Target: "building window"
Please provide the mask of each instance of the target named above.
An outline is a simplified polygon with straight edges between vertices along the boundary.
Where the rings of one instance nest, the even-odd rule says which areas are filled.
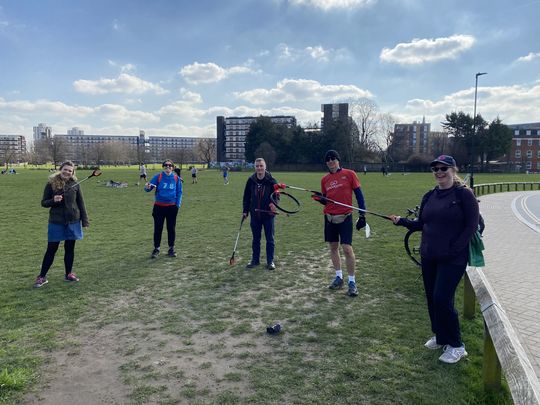
[[[514,135],[518,136],[519,134],[519,130],[514,130]]]
[[[531,130],[526,130],[526,135],[529,136],[531,135]]]
[[[532,146],[533,140],[532,139],[528,139],[528,146]]]
[[[527,158],[530,158],[528,159],[532,158],[532,150],[527,150]]]
[[[516,146],[521,146],[521,139],[516,139]]]
[[[528,161],[526,164],[526,168],[529,170],[532,169],[532,162]]]
[[[515,157],[519,159],[520,157],[521,159],[521,152],[520,150],[516,150],[515,153]]]
[[[537,156],[540,160],[540,150],[538,150],[537,152]]]

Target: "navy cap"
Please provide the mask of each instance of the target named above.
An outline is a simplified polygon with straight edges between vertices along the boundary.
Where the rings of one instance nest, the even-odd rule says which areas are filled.
[[[436,158],[436,159],[432,161],[430,165],[431,167],[439,163],[449,166],[456,167],[456,163],[455,159],[451,156],[447,155],[441,155]]]

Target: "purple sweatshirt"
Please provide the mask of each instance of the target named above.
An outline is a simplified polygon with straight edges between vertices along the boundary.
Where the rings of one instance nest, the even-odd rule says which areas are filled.
[[[455,186],[449,189],[441,190],[437,187],[424,195],[418,220],[414,221],[402,218],[398,224],[408,228],[422,231],[421,250],[421,256],[426,259],[439,260],[455,264],[466,265],[468,258],[468,246],[470,240],[477,229],[479,218],[479,206],[476,198],[469,188],[456,189],[460,186]]]

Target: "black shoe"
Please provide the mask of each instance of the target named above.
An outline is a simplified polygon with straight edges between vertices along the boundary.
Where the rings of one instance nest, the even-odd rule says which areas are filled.
[[[260,263],[255,263],[251,262],[247,265],[246,266],[247,269],[251,269],[256,267],[260,265]]]
[[[343,279],[338,276],[336,276],[336,277],[331,284],[330,283],[329,289],[335,290],[340,289],[343,287]]]
[[[347,295],[353,297],[359,296],[358,295],[358,290],[354,281],[349,281],[348,286],[348,290]]]
[[[160,252],[160,249],[159,248],[155,248],[152,252],[151,257],[153,259],[157,258]]]
[[[270,262],[272,263],[267,264],[267,269],[270,270],[275,270],[276,268],[275,264],[273,263],[275,262]]]
[[[174,247],[170,247],[167,254],[168,254],[169,257],[177,257],[177,253],[175,252]]]

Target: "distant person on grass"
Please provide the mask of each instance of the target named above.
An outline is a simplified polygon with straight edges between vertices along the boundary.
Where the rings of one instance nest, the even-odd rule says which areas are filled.
[[[89,222],[80,185],[76,185],[75,168],[73,162],[67,161],[60,166],[60,171],[50,176],[45,187],[41,204],[44,208],[49,208],[48,239],[47,249],[43,259],[40,273],[35,282],[34,286],[38,288],[48,283],[47,274],[54,261],[55,256],[61,241],[64,241],[65,282],[78,282],[79,278],[72,272],[74,256],[75,241],[83,238],[83,232],[82,227],[89,227]]]
[[[250,269],[260,265],[260,257],[262,228],[264,228],[266,243],[266,266],[268,270],[274,270],[276,267],[274,263],[274,253],[275,249],[274,232],[274,222],[276,207],[270,200],[270,196],[274,191],[274,185],[278,183],[266,169],[266,162],[262,157],[255,159],[255,173],[249,177],[246,183],[243,198],[243,217],[246,218],[251,215],[250,223],[252,234],[252,255],[251,260],[246,267]]]
[[[339,248],[340,243],[344,254],[348,276],[348,295],[354,297],[358,295],[355,276],[355,256],[352,246],[352,236],[353,232],[352,213],[353,209],[341,206],[325,199],[325,197],[347,205],[352,205],[352,197],[354,193],[359,208],[365,210],[365,202],[358,178],[354,171],[340,168],[340,156],[336,150],[328,150],[325,155],[325,160],[329,173],[321,179],[321,193],[314,194],[312,198],[324,205],[324,241],[329,243],[332,263],[335,271],[335,278],[328,288],[334,290],[341,289],[344,283]],[[365,215],[361,212],[356,224],[356,229],[360,230],[366,226]]]
[[[191,171],[192,180],[192,184],[194,184],[198,182],[197,176],[198,172],[197,168],[194,166],[192,166]]]
[[[454,306],[454,298],[457,287],[465,272],[468,260],[469,243],[479,224],[479,206],[476,198],[470,189],[464,187],[464,183],[457,175],[458,169],[452,156],[442,155],[433,160],[430,164],[437,186],[424,195],[421,202],[418,220],[411,220],[391,214],[394,224],[422,231],[422,236],[420,249],[423,280],[433,335],[425,344],[426,348],[435,350],[443,347],[443,352],[439,360],[446,363],[455,363],[467,355],[461,336],[458,314]]]
[[[139,180],[143,179],[146,184],[147,180],[147,171],[144,163],[141,163],[140,170],[140,178]]]
[[[224,166],[222,169],[223,175],[224,185],[228,185],[229,183],[229,170],[230,170],[228,166]]]
[[[174,171],[178,176],[179,177],[181,182],[183,183],[184,181],[182,177],[181,176],[181,168],[177,167],[176,168],[175,166]]]
[[[176,257],[175,245],[176,231],[175,231],[178,212],[181,205],[182,197],[182,183],[179,176],[173,172],[174,164],[171,160],[165,160],[162,165],[163,171],[155,175],[151,180],[145,184],[145,191],[148,192],[155,188],[155,200],[152,213],[154,221],[154,248],[151,254],[151,258],[157,258],[160,252],[161,239],[165,220],[167,220],[168,248],[168,257]]]

